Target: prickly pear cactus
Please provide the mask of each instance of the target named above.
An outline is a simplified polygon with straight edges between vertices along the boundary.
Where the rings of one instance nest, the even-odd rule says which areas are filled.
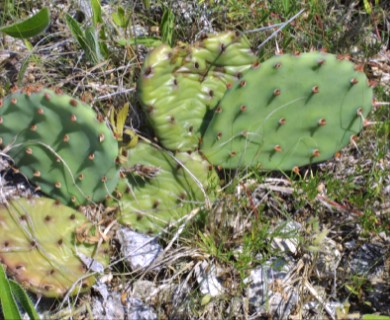
[[[162,145],[168,149],[185,151],[197,149],[200,136],[200,129],[206,112],[213,108],[226,91],[226,87],[230,85],[241,76],[243,72],[256,62],[256,56],[253,54],[247,39],[232,31],[218,35],[211,35],[193,45],[182,44],[174,48],[163,45],[152,51],[145,61],[139,84],[139,96],[156,134]]]
[[[29,290],[48,297],[60,297],[69,291],[75,283],[72,294],[84,291],[94,283],[94,276],[88,276],[87,266],[76,256],[81,254],[94,259],[105,266],[108,264],[107,245],[103,244],[99,247],[95,244],[88,244],[88,240],[85,236],[89,228],[94,228],[81,213],[47,198],[33,198],[31,199],[15,199],[5,205],[0,205],[0,262],[6,265],[8,273],[14,276],[16,280]]]
[[[334,55],[318,52],[295,55],[286,55],[276,56],[249,70],[225,95],[213,113],[213,117],[203,137],[202,152],[212,164],[228,168],[233,168],[260,165],[263,169],[278,170],[285,170],[329,159],[344,146],[363,128],[364,120],[372,106],[373,92],[364,73],[350,62]]]
[[[116,160],[118,153],[118,145],[112,133],[103,120],[98,117],[94,110],[82,102],[67,95],[57,93],[47,89],[26,89],[10,95],[0,102],[0,147],[13,159],[16,168],[38,187],[44,193],[67,204],[78,205],[93,201],[97,202],[101,201],[115,189],[119,179],[119,170],[116,164]]]
[[[168,153],[160,148],[159,149],[146,142],[140,142],[135,148],[129,150],[128,162],[123,165],[127,172],[126,177],[119,183],[117,195],[120,211],[119,222],[130,226],[143,232],[156,233],[171,222],[176,221],[195,208],[205,203],[206,196],[212,198],[218,185],[218,177],[207,162],[202,160],[198,153],[177,153],[174,158]]]

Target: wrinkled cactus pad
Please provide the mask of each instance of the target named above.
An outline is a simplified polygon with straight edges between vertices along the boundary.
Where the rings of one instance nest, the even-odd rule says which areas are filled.
[[[170,153],[147,142],[141,142],[134,148],[129,150],[128,162],[123,165],[126,172],[126,177],[120,181],[117,191],[118,204],[120,209],[119,222],[142,232],[156,233],[160,231],[170,223],[174,223],[195,208],[203,205],[207,196],[212,199],[218,184],[218,177],[209,164],[196,153],[188,153],[184,152],[175,154],[174,159]]]
[[[167,149],[184,151],[195,150],[198,145],[200,136],[200,129],[206,112],[214,107],[223,95],[228,87],[241,76],[243,72],[256,62],[256,57],[253,53],[246,38],[237,33],[227,32],[216,35],[210,35],[192,45],[182,44],[174,48],[164,45],[153,50],[145,60],[141,77],[139,83],[139,97],[158,138],[161,144]]]
[[[13,160],[16,168],[38,187],[44,193],[67,204],[77,205],[101,201],[114,190],[119,179],[119,169],[116,164],[116,160],[118,153],[118,144],[111,131],[104,122],[91,107],[82,102],[67,95],[55,92],[48,89],[31,89],[27,88],[8,96],[0,102],[0,146]]]
[[[362,69],[339,56],[320,52],[314,52],[297,55],[284,55],[276,56],[257,66],[253,66],[224,96],[214,111],[209,125],[202,139],[201,151],[213,165],[219,165],[225,168],[235,168],[255,166],[271,170],[288,170],[328,159],[347,144],[363,127],[365,118],[372,108],[373,91]]]
[[[94,259],[105,266],[108,264],[107,245],[103,244],[99,247],[95,244],[89,244],[90,236],[97,234],[93,226],[82,214],[51,199],[43,198],[33,198],[29,199],[21,198],[0,206],[0,262],[7,267],[7,272],[27,289],[39,294],[49,297],[59,297],[67,293],[75,283],[72,294],[88,289],[95,281],[94,275],[88,276],[87,266],[76,255],[81,254]]]

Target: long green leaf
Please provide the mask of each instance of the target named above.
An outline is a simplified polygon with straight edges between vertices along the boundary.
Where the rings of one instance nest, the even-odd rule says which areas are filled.
[[[21,306],[27,313],[32,320],[39,320],[40,318],[31,300],[24,289],[16,282],[12,280],[9,281],[9,282],[12,292],[14,296]]]
[[[167,45],[173,46],[174,31],[175,23],[175,17],[172,10],[169,8],[165,8],[163,14],[160,26],[161,33],[163,42],[169,44]]]
[[[10,319],[17,320],[21,319],[21,316],[13,295],[11,291],[10,284],[6,276],[4,268],[2,264],[0,264],[0,301],[3,313],[4,318],[6,319]]]
[[[117,40],[117,43],[122,46],[134,45],[138,44],[139,45],[143,45],[147,47],[155,47],[163,43],[162,42],[160,39],[152,37],[137,37],[139,38],[134,38],[126,39],[122,38]]]
[[[118,7],[117,11],[113,13],[112,14],[112,18],[115,24],[120,27],[122,28],[126,28],[129,20],[126,18],[125,11],[122,7]]]
[[[93,16],[93,24],[96,28],[99,23],[103,23],[102,12],[101,6],[99,0],[91,0],[91,4]]]
[[[65,19],[67,25],[72,35],[76,41],[83,50],[86,50],[88,47],[86,39],[84,32],[81,28],[79,23],[71,16],[68,14],[66,14]]]
[[[101,54],[98,40],[95,28],[91,26],[85,30],[85,37],[87,42],[88,50],[85,50],[87,55],[88,56],[90,60],[92,60],[93,64],[96,64],[103,60],[103,58]]]
[[[390,317],[388,316],[379,315],[371,314],[366,314],[362,316],[362,320],[390,320]]]
[[[0,28],[0,32],[3,32],[15,38],[19,38],[23,39],[35,36],[44,31],[48,26],[50,22],[50,17],[49,10],[46,6],[37,13],[31,17],[25,20],[6,26]]]

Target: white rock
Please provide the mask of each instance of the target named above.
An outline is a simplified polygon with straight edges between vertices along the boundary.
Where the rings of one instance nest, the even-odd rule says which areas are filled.
[[[123,228],[117,231],[117,238],[121,245],[121,252],[129,266],[134,270],[139,269],[143,270],[149,267],[156,259],[162,251],[161,247],[158,243],[156,238],[141,234],[127,228]],[[155,270],[160,268],[154,268]]]
[[[271,314],[279,319],[287,319],[292,311],[295,307],[298,301],[298,293],[296,289],[288,284],[288,280],[290,265],[287,261],[280,259],[278,260],[270,260],[258,268],[251,271],[249,277],[244,280],[244,282],[247,286],[246,291],[246,295],[249,301],[251,311],[261,314]]]
[[[126,302],[126,307],[125,305],[127,315],[126,319],[129,320],[157,320],[158,318],[156,313],[153,308],[149,306],[144,304],[140,299],[129,297]]]
[[[289,236],[281,237],[277,237],[273,238],[272,243],[272,247],[280,250],[287,253],[296,254],[299,242],[299,233],[302,228],[301,224],[297,223],[299,222],[290,221],[282,227],[282,228],[279,232],[287,235]],[[278,229],[281,226],[277,226]]]
[[[337,243],[333,240],[325,236],[321,245],[321,249],[318,254],[318,258],[316,262],[316,270],[318,271],[318,275],[320,279],[332,278],[336,278],[336,271],[340,263],[342,256],[340,252],[337,247]]]
[[[217,278],[217,275],[215,265],[209,265],[207,261],[203,261],[195,266],[195,271],[196,279],[200,287],[200,290],[203,295],[210,295],[211,297],[215,297],[223,294],[224,290],[223,286]]]
[[[120,294],[117,292],[111,292],[105,284],[98,281],[93,287],[93,288],[99,295],[94,296],[92,299],[92,312],[94,319],[113,319],[120,320],[125,319],[125,310],[123,307]]]

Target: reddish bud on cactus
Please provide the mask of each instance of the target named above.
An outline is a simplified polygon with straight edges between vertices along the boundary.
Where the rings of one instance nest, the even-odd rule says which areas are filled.
[[[353,77],[350,81],[351,84],[354,85],[358,83],[358,79],[354,78]]]
[[[315,157],[316,158],[320,156],[320,151],[318,149],[314,149],[312,153],[312,157]]]
[[[280,145],[275,145],[273,149],[275,152],[282,152],[282,149]]]
[[[326,123],[326,119],[322,118],[318,121],[318,125],[321,126],[325,126],[327,122]]]
[[[281,67],[281,63],[277,63],[276,64],[275,63],[273,67],[275,68],[273,69],[279,69]]]

